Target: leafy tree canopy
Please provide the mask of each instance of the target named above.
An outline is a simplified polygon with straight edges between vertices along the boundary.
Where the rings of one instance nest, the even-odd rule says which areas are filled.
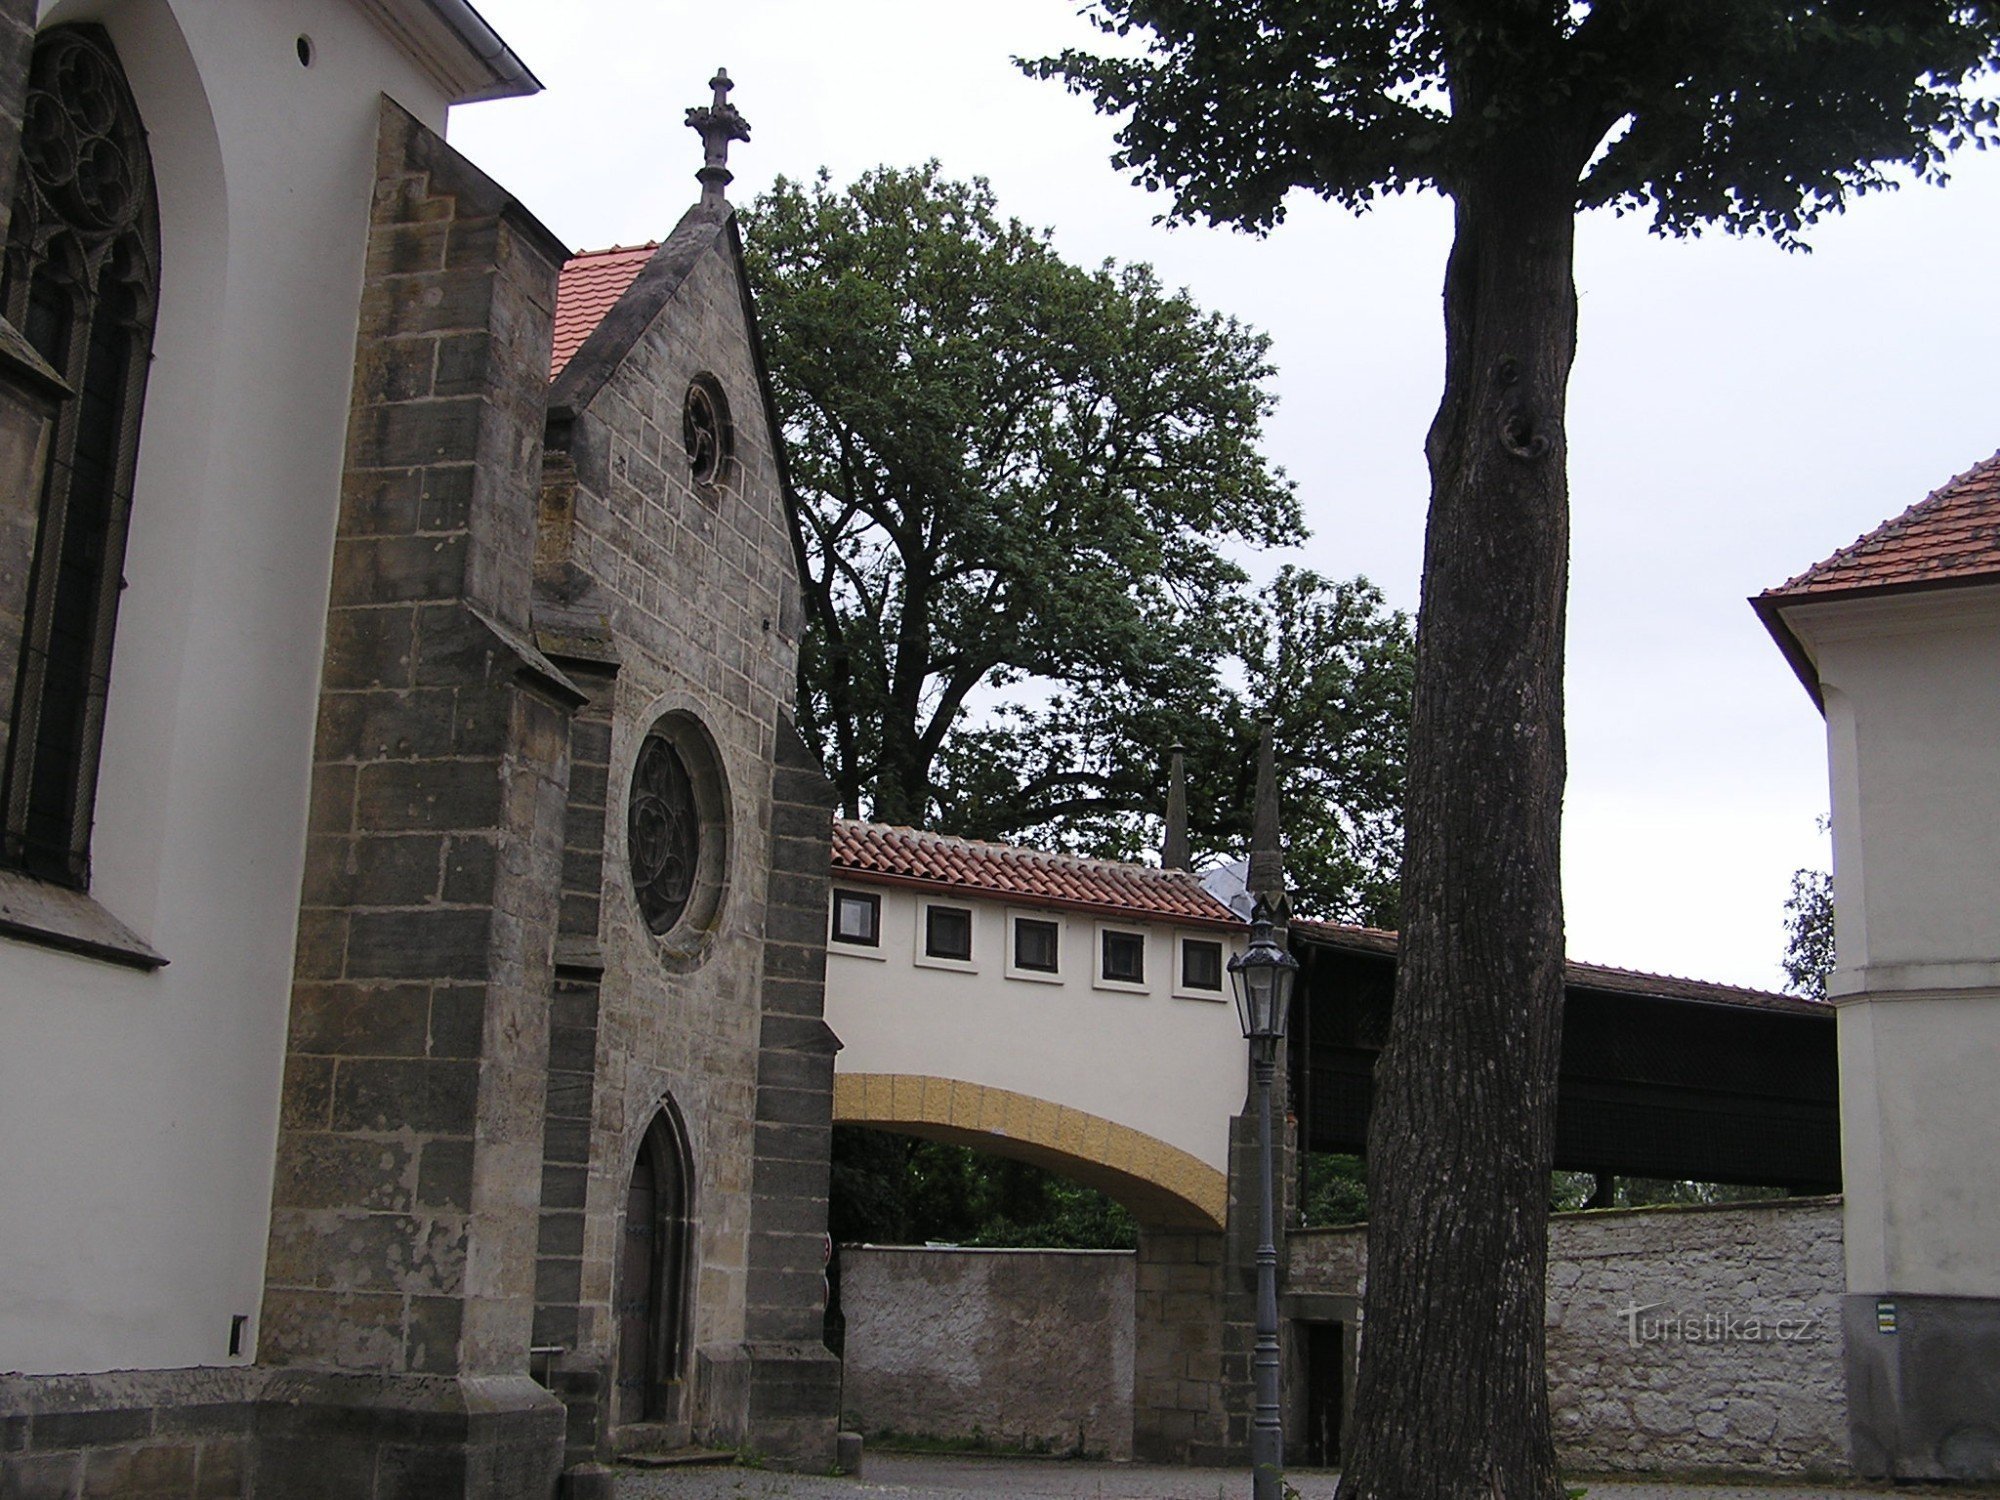
[[[1789,988],[1795,993],[1815,999],[1826,999],[1827,982],[1835,963],[1833,902],[1830,874],[1821,870],[1802,868],[1794,872],[1790,893],[1784,905],[1787,942],[1782,964]]]
[[[1833,3],[1518,0],[1486,4],[1407,0],[1094,0],[1090,16],[1110,36],[1143,40],[1139,56],[1095,56],[1075,49],[1024,66],[1093,96],[1105,113],[1129,112],[1117,161],[1147,188],[1172,194],[1170,217],[1267,229],[1283,218],[1285,194],[1298,187],[1360,210],[1380,194],[1431,186],[1456,195],[1527,122],[1552,134],[1574,160],[1577,206],[1647,211],[1656,230],[1680,236],[1711,224],[1796,245],[1799,231],[1855,194],[1892,186],[1899,165],[1921,180],[1942,181],[1948,151],[1985,136],[1997,119],[1993,100],[1964,86],[1995,67],[2000,14],[1993,5],[1945,0]]]
[[[1255,593],[1232,554],[1303,538],[1293,487],[1259,452],[1260,424],[1271,408],[1266,337],[1162,288],[1148,266],[1074,267],[1055,253],[1046,234],[1000,216],[987,184],[946,180],[935,163],[914,170],[876,169],[846,190],[781,180],[747,215],[746,243],[798,499],[793,519],[809,622],[801,657],[800,729],[829,771],[847,814],[1129,858],[1158,840],[1166,747],[1185,742],[1196,856],[1238,851],[1248,835],[1255,719],[1275,717],[1306,909],[1382,922],[1393,918],[1403,735],[1411,671],[1410,625],[1364,580],[1336,584],[1295,569]]]
[[[1006,706],[952,737],[938,763],[935,795],[946,828],[1102,856],[1136,858],[1159,844],[1159,770],[1150,749],[1180,741],[1187,754],[1190,835],[1197,862],[1245,849],[1251,828],[1257,722],[1270,720],[1284,808],[1286,874],[1295,909],[1303,915],[1393,928],[1397,915],[1403,778],[1415,657],[1410,621],[1364,579],[1332,582],[1308,571],[1285,568],[1243,614],[1228,641],[1235,686],[1210,662],[1177,656],[1136,682],[1081,684],[1042,704]]]

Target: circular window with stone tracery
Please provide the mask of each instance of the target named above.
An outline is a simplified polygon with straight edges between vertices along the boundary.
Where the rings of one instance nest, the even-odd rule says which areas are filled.
[[[728,833],[726,789],[713,739],[693,715],[676,711],[660,718],[642,739],[633,765],[626,824],[628,862],[638,914],[670,967],[690,967],[700,962],[716,929],[727,884]]]

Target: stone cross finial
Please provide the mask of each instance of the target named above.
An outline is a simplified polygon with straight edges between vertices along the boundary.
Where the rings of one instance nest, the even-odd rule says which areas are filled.
[[[727,166],[729,142],[750,139],[750,127],[738,110],[727,101],[733,84],[724,68],[719,67],[710,84],[713,91],[712,103],[707,106],[687,108],[685,123],[701,135],[704,145],[704,165],[696,175],[702,186],[702,206],[726,207],[724,190],[733,177]]]

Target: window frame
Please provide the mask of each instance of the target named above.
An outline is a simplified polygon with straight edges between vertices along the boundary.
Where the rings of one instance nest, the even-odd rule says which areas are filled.
[[[1092,967],[1094,988],[1125,993],[1148,994],[1152,989],[1147,976],[1152,967],[1150,961],[1151,933],[1147,924],[1124,922],[1099,922],[1096,929]],[[1139,978],[1133,979],[1111,976],[1108,971],[1109,941],[1113,936],[1137,938],[1139,943]]]
[[[915,935],[915,960],[919,965],[973,973],[977,968],[978,943],[975,929],[977,924],[977,907],[967,902],[943,899],[919,901]],[[930,943],[931,920],[934,912],[962,913],[965,918],[965,957],[932,953]]]
[[[1220,935],[1207,935],[1179,932],[1174,935],[1175,980],[1174,995],[1179,998],[1219,1003],[1229,999],[1227,964],[1230,956],[1230,944]],[[1187,951],[1190,944],[1200,944],[1215,949],[1217,957],[1217,982],[1214,987],[1198,986],[1189,981],[1187,969]]]
[[[829,952],[842,953],[852,956],[882,959],[882,898],[880,893],[847,887],[835,886],[830,893],[828,939]],[[845,936],[841,933],[839,918],[843,899],[864,903],[871,913],[873,936],[866,938]]]
[[[1066,945],[1065,924],[1060,914],[1043,911],[1010,909],[1007,913],[1007,937],[1005,973],[1008,978],[1028,982],[1059,985],[1067,982],[1063,967],[1063,952]],[[1021,923],[1045,925],[1053,929],[1055,941],[1055,967],[1046,969],[1023,966],[1019,963],[1018,933]]]

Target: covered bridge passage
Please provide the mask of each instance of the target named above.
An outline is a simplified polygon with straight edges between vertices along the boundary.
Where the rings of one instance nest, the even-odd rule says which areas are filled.
[[[1791,996],[1571,962],[1568,966],[1554,1165],[1562,1170],[1786,1189],[1799,1194],[1837,1193],[1841,1188],[1835,1010],[1826,1003]],[[1397,944],[1396,933],[1295,920],[1290,929],[1291,948],[1303,966],[1294,1011],[1291,1085],[1304,1150],[1365,1153],[1373,1062],[1387,1036]]]

